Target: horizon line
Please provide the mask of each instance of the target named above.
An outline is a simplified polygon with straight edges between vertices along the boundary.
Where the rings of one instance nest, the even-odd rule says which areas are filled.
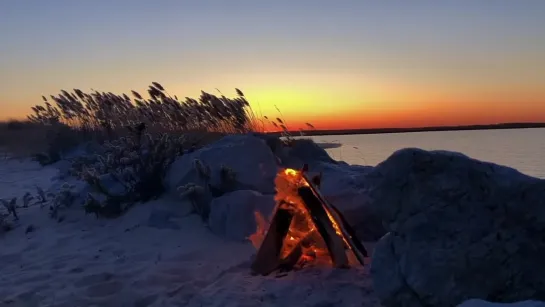
[[[515,129],[545,128],[545,122],[504,122],[506,123],[486,124],[464,125],[429,126],[421,127],[381,128],[366,128],[344,129],[328,129],[298,130],[288,130],[287,132],[291,134],[297,134],[301,133],[305,136],[332,135],[342,135],[365,134],[378,134],[399,133],[422,132],[458,131],[490,130]],[[274,131],[272,132],[268,132],[265,134],[282,134],[282,131]]]

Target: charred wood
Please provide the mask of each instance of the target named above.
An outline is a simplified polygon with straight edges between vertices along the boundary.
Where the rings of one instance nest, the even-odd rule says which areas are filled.
[[[282,259],[280,259],[281,252],[284,240],[288,232],[293,216],[291,212],[279,206],[272,220],[266,235],[259,249],[254,262],[252,265],[252,271],[258,274],[267,275],[276,270],[279,266]]]
[[[321,201],[316,196],[310,187],[302,187],[298,189],[298,193],[306,207],[315,225],[326,244],[334,266],[339,268],[348,267],[348,260],[342,238],[338,235],[336,233],[331,221],[330,221],[325,208],[323,206]]]

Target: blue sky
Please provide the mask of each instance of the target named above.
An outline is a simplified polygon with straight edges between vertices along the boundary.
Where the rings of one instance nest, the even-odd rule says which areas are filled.
[[[181,96],[193,96],[201,89],[221,88],[229,93],[237,85],[270,109],[274,100],[289,113],[297,114],[311,103],[331,106],[331,100],[338,96],[338,112],[354,107],[411,110],[432,107],[432,102],[448,109],[454,102],[468,106],[467,112],[473,112],[471,105],[482,103],[482,108],[516,106],[523,109],[521,115],[534,113],[545,95],[545,1],[534,0],[456,1],[266,1],[62,1],[7,0],[0,2],[0,103],[14,114],[37,102],[42,94],[56,94],[62,87],[125,92],[131,89],[143,90],[152,81],[158,81]]]

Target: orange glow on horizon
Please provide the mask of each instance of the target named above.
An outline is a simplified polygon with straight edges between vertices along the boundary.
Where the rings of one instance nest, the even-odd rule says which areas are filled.
[[[279,90],[275,92],[262,93],[266,95],[257,95],[252,92],[245,93],[252,106],[252,111],[259,117],[267,116],[269,120],[265,120],[265,130],[271,132],[281,130],[268,123],[279,118],[283,120],[290,131],[311,130],[307,123],[311,124],[318,130],[368,129],[373,128],[400,128],[491,124],[513,122],[545,122],[545,103],[541,104],[537,100],[525,108],[520,108],[517,103],[473,103],[467,102],[461,103],[447,102],[439,103],[358,103],[355,97],[351,102],[349,96],[337,97],[317,94],[309,95],[309,92],[293,92]],[[0,120],[19,119],[25,119],[30,112],[30,106],[20,103],[15,104],[5,104]],[[344,100],[345,104],[323,103],[334,98]]]
[[[257,117],[267,116],[272,122],[281,117],[290,131],[310,130],[306,123],[310,123],[318,130],[331,130],[381,128],[402,128],[436,126],[448,126],[503,123],[510,122],[545,122],[545,92],[529,91],[524,95],[510,93],[479,91],[469,91],[463,95],[451,89],[434,87],[424,90],[415,85],[363,77],[334,75],[329,76],[295,75],[284,78],[277,86],[263,86],[263,84],[272,84],[278,77],[255,75],[251,83],[243,82],[245,78],[234,76],[230,82],[221,83],[219,87],[227,97],[235,97],[234,87],[239,87],[244,93]],[[41,104],[41,96],[25,94],[27,96],[7,97],[0,97],[3,104],[0,120],[23,119],[30,113],[32,105]],[[195,82],[182,87],[160,82],[172,96],[197,98],[200,94],[200,85]],[[101,90],[117,93],[130,93],[128,84],[125,88],[119,89],[95,87]],[[143,95],[146,86],[132,87]],[[271,124],[265,125],[266,131],[278,131]],[[214,88],[204,90],[214,94],[219,94]],[[49,90],[49,94],[56,95],[59,91]]]
[[[390,104],[382,103],[353,105],[351,109],[329,107],[320,112],[313,110],[309,112],[299,109],[288,113],[281,110],[282,114],[275,112],[276,116],[268,116],[272,121],[276,117],[280,117],[286,124],[289,131],[310,130],[307,123],[311,124],[318,130],[337,130],[387,128],[410,128],[444,126],[482,125],[505,123],[545,122],[545,103],[541,103],[537,100],[528,107],[522,108],[516,103],[498,103],[444,102],[440,104],[431,102],[427,103],[401,104]],[[268,125],[267,130],[278,131],[272,125]]]

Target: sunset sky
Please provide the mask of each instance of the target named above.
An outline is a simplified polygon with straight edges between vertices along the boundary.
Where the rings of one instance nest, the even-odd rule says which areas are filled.
[[[1,0],[0,8],[0,119],[25,117],[32,105],[41,102],[41,95],[57,94],[60,89],[93,89],[123,93],[134,89],[143,93],[152,80],[161,83],[172,95],[195,97],[203,90],[216,93],[215,88],[232,97],[236,86],[245,93],[257,113],[277,118],[276,104],[293,130],[305,122],[312,122],[318,129],[420,126],[545,121],[545,0],[459,0],[311,1],[205,0],[179,1],[101,0],[85,1],[63,0]]]

